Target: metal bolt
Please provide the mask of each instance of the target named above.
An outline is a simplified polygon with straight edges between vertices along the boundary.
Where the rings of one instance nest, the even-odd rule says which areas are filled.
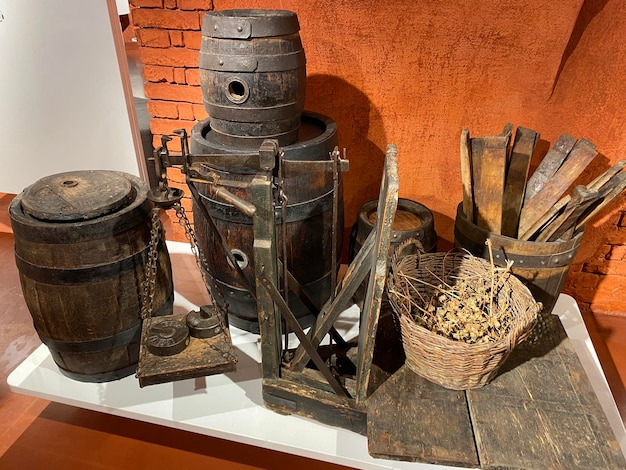
[[[219,65],[221,66],[224,65],[224,62],[221,58],[219,61]]]
[[[216,31],[218,30],[218,26],[216,25],[215,24],[213,28],[215,32]]]
[[[242,32],[243,31],[243,27],[239,25],[238,27],[237,25],[237,30],[238,32]]]

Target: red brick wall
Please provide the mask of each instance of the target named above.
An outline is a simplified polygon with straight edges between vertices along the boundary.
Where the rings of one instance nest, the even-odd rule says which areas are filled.
[[[464,0],[387,1],[377,0],[311,2],[307,0],[213,0],[131,0],[131,12],[141,51],[156,146],[160,135],[182,127],[190,129],[196,120],[206,117],[199,85],[197,65],[201,24],[205,10],[233,8],[283,8],[297,12],[307,59],[306,110],[324,113],[337,121],[341,147],[346,147],[351,169],[345,178],[346,226],[352,225],[362,203],[377,196],[385,144],[394,142],[399,148],[400,196],[423,202],[434,212],[441,250],[451,246],[455,208],[461,197],[458,140],[461,128],[469,127],[472,135],[497,135],[506,122],[535,129],[550,144],[563,132],[593,141],[602,155],[580,179],[587,182],[626,154],[626,94],[623,87],[626,74],[626,17],[621,0],[536,0],[468,2]],[[574,296],[584,309],[626,315],[619,293],[626,292],[625,225],[626,199],[623,195],[589,225],[564,291]]]
[[[154,147],[161,146],[161,135],[171,135],[174,130],[183,128],[190,132],[196,121],[206,118],[207,114],[202,103],[198,65],[198,55],[201,44],[201,26],[204,13],[213,8],[212,0],[130,0],[131,17],[140,51],[140,58],[143,65],[144,92],[148,102],[148,111],[151,116],[150,128],[154,136]],[[169,185],[185,189],[184,178],[178,170],[168,169]],[[184,234],[178,225],[172,224],[172,233],[168,233],[168,238],[184,241]],[[192,220],[191,202],[188,196],[183,199],[183,206]],[[175,138],[167,145],[172,151],[180,151],[179,139]],[[169,212],[165,215],[173,219]]]

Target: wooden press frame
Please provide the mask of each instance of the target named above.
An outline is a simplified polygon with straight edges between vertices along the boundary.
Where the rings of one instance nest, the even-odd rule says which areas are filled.
[[[280,413],[303,415],[327,424],[342,427],[365,435],[367,424],[367,400],[374,345],[387,269],[392,222],[397,208],[399,183],[397,168],[397,146],[389,144],[387,148],[377,210],[377,220],[375,226],[346,272],[334,295],[323,306],[309,331],[306,335],[278,290],[278,271],[277,244],[271,175],[259,173],[252,182],[253,204],[257,207],[253,219],[255,272],[263,373],[263,395],[265,406]],[[348,307],[356,290],[368,275],[367,289],[359,327],[355,388],[351,392],[332,373],[318,354],[318,347],[327,334],[336,333],[333,326],[342,311]],[[282,358],[281,325],[283,319],[301,341],[290,361],[284,362]],[[309,360],[313,361],[319,370],[306,369]]]

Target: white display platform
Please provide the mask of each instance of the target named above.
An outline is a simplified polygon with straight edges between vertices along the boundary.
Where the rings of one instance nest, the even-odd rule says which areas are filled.
[[[284,416],[264,408],[262,398],[259,336],[231,327],[233,343],[239,360],[237,372],[140,388],[136,379],[132,376],[117,381],[98,384],[77,382],[61,375],[44,344],[36,350],[10,374],[7,381],[12,391],[74,406],[292,454],[363,469],[451,469],[456,467],[375,459],[368,455],[366,437],[350,431],[325,425],[299,416]],[[572,297],[561,294],[554,311],[559,316],[590,379],[623,451],[626,451],[626,432],[576,303]],[[186,244],[167,242],[174,267],[175,307],[184,311],[197,307],[190,299],[201,302],[204,290],[194,262]],[[358,319],[358,309],[354,307],[341,314]],[[177,278],[188,277],[179,290]]]

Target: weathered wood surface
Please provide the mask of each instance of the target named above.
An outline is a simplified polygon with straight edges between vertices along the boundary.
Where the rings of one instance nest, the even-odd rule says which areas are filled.
[[[461,134],[460,141],[460,154],[461,170],[463,193],[463,210],[468,220],[474,221],[474,207],[473,190],[472,167],[472,162],[470,138],[469,129],[464,129]]]
[[[562,210],[567,206],[571,199],[571,195],[565,195],[554,204],[551,209],[538,219],[523,233],[519,232],[518,237],[519,240],[531,240],[545,226],[557,217]]]
[[[519,232],[524,234],[535,221],[549,211],[554,204],[574,182],[586,167],[597,154],[596,150],[592,143],[583,139],[578,141],[561,166],[537,194],[524,204],[520,217]]]
[[[587,213],[582,216],[581,220],[577,221],[575,229],[577,230],[584,226],[584,224],[596,215],[607,205],[623,191],[626,189],[626,173],[620,173],[602,186],[600,190],[603,196],[602,200]]]
[[[521,209],[524,197],[527,178],[531,160],[539,134],[533,130],[521,127],[517,127],[507,172],[503,198],[502,217],[502,235],[516,237]]]
[[[280,324],[279,315],[268,292],[262,286],[261,279],[264,274],[276,284],[278,279],[275,226],[271,180],[268,175],[259,174],[252,180],[252,188],[253,202],[257,208],[253,217],[255,276],[257,299],[257,310],[259,322],[259,331],[262,339],[261,346],[263,378],[278,378],[280,373],[281,353]]]
[[[482,468],[532,468],[571,469],[575,468],[608,469],[626,468],[626,462],[598,399],[586,375],[569,339],[565,336],[557,316],[547,320],[552,323],[541,334],[551,336],[547,338],[536,337],[534,341],[514,351],[506,364],[503,372],[488,386],[466,392]]]
[[[545,185],[560,167],[565,159],[576,143],[577,139],[567,134],[562,134],[557,140],[544,157],[527,182],[524,200],[525,203],[534,197]]]
[[[474,467],[479,465],[466,399],[464,391],[451,391],[434,384],[414,373],[405,365],[375,391],[368,400],[367,431],[369,453],[374,457]]]
[[[572,226],[576,223],[576,221],[590,204],[598,198],[598,191],[594,189],[590,190],[583,186],[576,186],[572,192],[572,196],[561,214],[543,228],[536,239],[537,242],[551,241],[555,241]]]
[[[366,408],[355,403],[353,399],[344,398],[315,385],[309,385],[291,380],[280,379],[263,379],[263,399],[266,407],[281,414],[295,414],[316,420],[322,423],[351,430],[360,434],[365,434],[367,426]]]
[[[502,208],[509,143],[511,138],[510,133],[506,135],[471,138],[471,149],[473,173],[473,180],[474,216],[477,225],[497,234],[501,234],[502,218]]]
[[[463,392],[448,390],[421,379],[403,367],[374,393],[368,403],[368,445],[371,455],[395,459],[496,469],[571,469],[575,468],[602,469],[626,468],[626,462],[598,399],[571,344],[556,316],[546,316],[529,339],[513,352],[494,381],[484,387]]]
[[[397,162],[397,149],[395,145],[388,145],[386,153],[385,162],[377,210],[377,218],[374,231],[375,235],[375,243],[371,269],[367,286],[359,330],[358,357],[356,383],[356,397],[357,403],[363,403],[366,399],[374,350],[374,346],[384,288],[389,264],[388,252],[391,240],[391,229],[398,202],[399,180]]]
[[[139,361],[136,374],[141,387],[145,386],[218,374],[235,371],[238,360],[234,350],[228,328],[222,327],[222,333],[211,338],[197,338],[191,337],[189,344],[182,352],[171,356],[159,356],[151,354],[147,349],[144,343],[144,335],[150,326],[165,320],[173,319],[185,322],[186,313],[150,318],[144,321],[142,337],[142,343],[140,348]],[[223,326],[225,326],[225,320],[221,319]]]

